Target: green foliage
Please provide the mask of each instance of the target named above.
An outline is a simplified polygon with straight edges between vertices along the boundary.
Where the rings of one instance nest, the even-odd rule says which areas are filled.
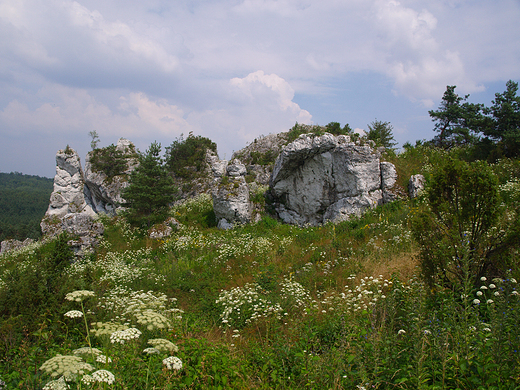
[[[367,126],[369,130],[366,136],[367,140],[373,140],[377,146],[383,146],[386,148],[390,149],[397,145],[394,138],[392,133],[393,127],[389,122],[383,122],[376,119],[372,123]]]
[[[38,176],[24,175],[20,173],[0,173],[0,241],[10,238],[21,240],[27,238],[38,239],[41,235],[40,222],[43,217],[48,206],[51,193],[53,189],[53,180]]]
[[[519,155],[520,145],[520,96],[517,96],[518,90],[518,84],[510,79],[506,84],[506,91],[502,93],[496,93],[491,107],[486,107],[482,104],[467,103],[468,95],[461,97],[455,93],[455,86],[448,86],[438,110],[428,111],[432,119],[436,123],[434,128],[439,134],[431,141],[434,145],[448,149],[455,146],[471,146],[471,151],[469,155],[469,159],[486,159],[493,161],[503,157],[515,157]]]
[[[97,148],[97,146],[100,141],[99,136],[96,130],[92,130],[94,131],[90,131],[88,134],[91,138],[91,146],[92,150],[98,149]]]
[[[116,145],[112,144],[106,147],[93,149],[91,153],[90,160],[93,172],[101,172],[105,174],[109,180],[117,176],[120,176],[124,174],[128,167],[128,159],[136,156],[135,151],[131,151],[131,155],[126,154],[122,151],[117,149]]]
[[[209,139],[201,136],[194,136],[191,131],[185,140],[182,135],[166,148],[166,154],[165,156],[167,169],[178,177],[190,180],[200,176],[205,166],[205,161],[206,151],[209,149],[216,153],[217,149],[216,144]]]
[[[144,154],[139,155],[139,164],[132,172],[129,179],[129,186],[123,190],[122,195],[126,202],[126,216],[132,224],[136,225],[149,227],[155,223],[161,222],[165,220],[169,210],[169,205],[174,201],[174,192],[173,181],[166,168],[160,156],[161,145],[154,142]]]
[[[264,153],[258,152],[255,151],[251,152],[251,164],[265,165],[269,165],[274,164],[275,161],[277,156],[273,151],[274,150],[269,150]]]
[[[327,132],[337,136],[338,135],[345,135],[356,136],[353,132],[349,125],[347,124],[342,128],[338,122],[332,122],[325,126],[299,124],[297,123],[291,128],[287,134],[287,139],[289,143],[293,141],[303,134],[312,134],[316,136],[320,136]]]
[[[483,162],[468,163],[448,157],[436,169],[432,175],[430,185],[427,192],[429,207],[425,207],[414,220],[413,229],[414,235],[420,246],[420,256],[423,273],[431,285],[438,283],[448,288],[460,290],[469,274],[473,278],[479,278],[486,275],[503,276],[510,265],[509,251],[520,247],[511,236],[517,237],[518,231],[516,217],[507,214],[499,196],[497,180],[489,166]],[[498,224],[502,229],[497,229]]]

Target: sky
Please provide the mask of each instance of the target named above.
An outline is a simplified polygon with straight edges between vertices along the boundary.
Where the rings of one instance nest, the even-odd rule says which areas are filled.
[[[129,139],[143,152],[156,140],[164,148],[184,134],[202,135],[217,143],[219,157],[224,160],[260,136],[288,130],[296,123],[325,125],[330,122],[348,123],[353,129],[366,130],[375,119],[391,123],[398,145],[435,136],[428,110],[437,109],[447,85],[456,85],[458,95],[470,94],[469,101],[491,105],[495,93],[505,91],[507,80],[520,81],[520,0],[510,0],[114,0],[0,0],[0,172],[17,172],[48,177],[55,176],[55,153],[68,145],[78,152],[83,163],[90,146],[89,131],[97,131],[101,147],[115,143],[122,137]]]

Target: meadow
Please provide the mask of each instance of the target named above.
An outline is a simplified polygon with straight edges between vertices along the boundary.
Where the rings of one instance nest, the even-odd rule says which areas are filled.
[[[460,290],[426,283],[419,261],[420,248],[413,234],[414,218],[429,206],[426,197],[396,200],[343,223],[300,227],[282,224],[267,214],[257,223],[222,231],[215,228],[211,197],[205,193],[172,208],[169,212],[182,224],[166,239],[149,239],[147,232],[130,226],[124,218],[100,216],[106,231],[97,251],[75,260],[64,235],[0,256],[0,388],[11,389],[448,389],[520,389],[520,311],[518,249],[507,252],[512,265],[499,277],[493,274],[477,278],[467,271]],[[395,164],[401,177],[422,171],[427,178],[445,153],[415,146],[398,156],[387,156]],[[519,162],[504,160],[492,167],[499,178],[503,208],[520,200]]]

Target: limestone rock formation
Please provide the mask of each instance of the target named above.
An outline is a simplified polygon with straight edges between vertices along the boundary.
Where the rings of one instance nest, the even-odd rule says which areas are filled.
[[[367,145],[361,145],[351,142],[348,136],[334,136],[327,133],[321,136],[302,135],[283,149],[276,161],[270,181],[270,189],[279,217],[286,223],[302,225],[306,224],[317,225],[328,221],[337,222],[347,219],[352,215],[359,215],[367,209],[393,199],[392,188],[395,184],[397,176],[394,165],[380,160],[380,152]]]
[[[104,172],[95,170],[91,161],[93,155],[93,151],[87,154],[85,165],[84,180],[89,192],[88,196],[91,202],[93,210],[97,213],[104,213],[110,215],[114,215],[124,201],[121,196],[122,190],[128,186],[128,177],[133,170],[138,165],[138,161],[135,155],[135,147],[131,141],[120,137],[115,148],[126,158],[126,169],[122,174],[109,178]]]
[[[416,198],[419,194],[424,188],[425,180],[424,176],[420,174],[416,174],[418,175],[412,175],[409,180],[408,191],[409,189],[409,195],[411,199]]]
[[[236,159],[227,165],[226,171],[226,175],[222,176],[216,180],[212,193],[214,211],[218,222],[218,227],[222,229],[227,229],[232,228],[235,223],[245,224],[251,221],[251,207],[249,193],[249,187],[245,179],[246,167],[238,160]]]
[[[9,239],[2,241],[1,240],[0,249],[0,254],[3,254],[9,251],[18,249],[29,245],[34,243],[34,240],[30,239],[31,238],[27,238],[23,241],[21,241],[14,239]]]

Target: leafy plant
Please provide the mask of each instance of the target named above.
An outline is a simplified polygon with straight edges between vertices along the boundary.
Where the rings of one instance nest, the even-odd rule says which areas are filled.
[[[200,176],[205,166],[205,156],[208,149],[216,153],[217,149],[216,144],[209,139],[201,136],[194,136],[191,131],[185,140],[182,135],[166,148],[165,158],[167,169],[178,177],[185,179],[192,179]]]

